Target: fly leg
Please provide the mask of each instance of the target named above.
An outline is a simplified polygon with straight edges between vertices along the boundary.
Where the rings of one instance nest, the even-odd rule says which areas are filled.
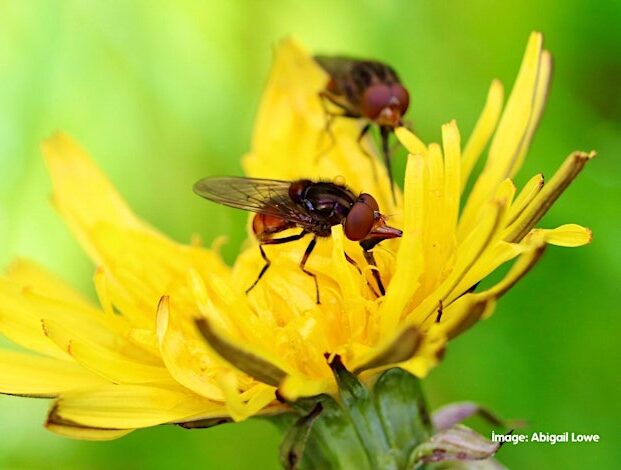
[[[323,132],[325,134],[327,134],[330,140],[328,147],[325,151],[321,151],[317,157],[317,159],[332,149],[336,143],[335,137],[332,131],[332,125],[334,120],[338,114],[330,112],[327,106],[326,101],[330,101],[326,93],[321,91],[319,94],[320,98],[320,102],[324,113],[325,119],[325,124]]]
[[[374,180],[377,181],[377,174],[374,157],[363,145],[362,141],[365,136],[369,131],[371,127],[371,123],[368,123],[362,127],[357,139],[357,143],[360,149],[369,160],[372,169]]]
[[[344,253],[346,259],[350,264],[354,266],[360,275],[362,275],[362,272],[360,268],[354,259],[350,257],[347,253]],[[373,285],[367,280],[367,284],[369,288],[375,296],[375,297],[379,297],[381,295],[376,292],[376,291]]]
[[[336,144],[336,139],[332,130],[332,125],[336,117],[341,116],[337,113],[331,112],[328,108],[328,102],[338,106],[338,104],[331,100],[328,94],[323,91],[319,93],[320,101],[325,117],[325,124],[323,133],[327,134],[329,138],[329,144],[327,148],[323,151],[318,154],[317,159],[330,151]]]
[[[256,286],[259,281],[263,276],[271,264],[270,260],[267,256],[263,248],[264,245],[274,245],[286,243],[298,240],[304,237],[308,232],[304,230],[298,234],[276,239],[266,239],[261,241],[259,245],[259,249],[262,257],[265,263],[256,279],[253,283],[245,292],[247,294]]]
[[[440,323],[443,313],[445,308],[451,305],[465,295],[474,292],[478,285],[479,285],[480,281],[472,286],[461,294],[455,298],[449,303],[446,306],[441,298],[439,301],[436,318],[436,323]]]
[[[372,251],[363,248],[363,253],[367,263],[375,268],[377,267],[376,261]],[[379,271],[376,269],[372,269],[372,273],[376,281],[379,290],[381,295],[385,295],[385,289],[383,285]]]
[[[382,147],[382,152],[390,183],[391,187],[391,192],[393,201],[396,205],[396,198],[393,179],[390,157],[391,154],[389,144],[389,137],[392,130],[389,126],[381,126],[380,128]]]
[[[355,267],[359,274],[362,274],[362,272],[360,268],[354,259],[350,257],[347,253],[344,253],[345,258],[349,263]]]
[[[436,323],[440,323],[443,313],[444,310],[443,303],[442,299],[440,299],[438,305],[436,320]]]
[[[359,118],[360,116],[351,113],[343,106],[332,99],[329,94],[324,91],[319,92],[320,101],[325,117],[324,133],[328,135],[330,140],[328,147],[317,155],[317,160],[322,156],[329,152],[336,144],[336,139],[332,130],[332,125],[335,119],[339,117],[352,118]],[[328,107],[328,102],[343,111],[342,113],[333,112]]]
[[[316,304],[320,304],[320,297],[318,283],[316,274],[309,271],[305,268],[306,263],[311,253],[315,247],[317,241],[317,237],[315,235],[307,247],[302,258],[299,265],[302,271],[313,278],[315,284],[316,296]]]

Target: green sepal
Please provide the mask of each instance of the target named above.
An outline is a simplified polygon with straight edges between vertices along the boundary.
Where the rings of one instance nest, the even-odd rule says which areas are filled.
[[[290,451],[304,449],[301,461],[296,458],[296,466],[291,468],[308,469],[349,469],[372,470],[364,449],[351,422],[339,404],[331,397],[326,395],[300,399],[291,405],[295,412],[265,417],[285,433],[280,448],[281,453],[280,458],[284,465],[291,461]],[[321,404],[321,412],[311,420],[305,420],[317,406]],[[306,436],[302,429],[292,430],[297,426],[308,425],[310,431]]]
[[[384,428],[384,432],[391,448],[397,456],[400,469],[404,467],[411,452],[416,446],[430,437],[432,427],[419,379],[400,368],[393,368],[383,373],[376,382],[373,388],[373,399]]]
[[[286,470],[293,470],[298,468],[304,454],[306,443],[310,434],[312,426],[315,421],[323,410],[323,406],[321,402],[317,402],[314,408],[307,414],[298,419],[289,429],[286,433],[280,445],[280,455],[281,463]]]
[[[347,370],[342,363],[340,358],[337,354],[330,363],[339,388],[339,395],[345,412],[349,417],[367,453],[373,468],[392,469],[398,469],[398,450],[390,447],[380,415],[376,407],[376,403],[371,394],[358,378]]]
[[[321,413],[314,423],[307,441],[303,460],[300,469],[348,469],[373,470],[363,445],[351,421],[339,403],[329,396],[323,394],[320,398],[323,408]]]
[[[308,469],[354,469],[358,470],[391,469],[399,470],[407,468],[408,460],[417,446],[428,439],[431,433],[430,422],[420,385],[419,380],[407,372],[399,368],[388,370],[368,384],[363,383],[353,374],[348,371],[337,356],[330,363],[339,388],[339,398],[323,395],[302,399],[290,404],[293,411],[284,415],[267,417],[286,433],[281,447],[281,460],[285,468]]]

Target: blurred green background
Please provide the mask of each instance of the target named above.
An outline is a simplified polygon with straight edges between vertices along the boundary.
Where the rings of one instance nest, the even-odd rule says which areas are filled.
[[[409,114],[424,140],[439,140],[440,125],[456,117],[464,135],[471,131],[491,80],[497,76],[510,90],[530,31],[542,30],[555,59],[555,74],[548,108],[517,184],[540,170],[549,177],[570,151],[596,149],[600,153],[542,222],[546,228],[573,221],[593,228],[593,244],[579,249],[550,248],[536,269],[502,300],[494,316],[451,344],[444,362],[426,381],[427,396],[433,406],[459,400],[477,400],[504,416],[529,420],[527,431],[600,433],[600,444],[530,444],[504,447],[498,457],[511,468],[619,468],[619,356],[621,256],[619,211],[621,192],[621,10],[617,1],[524,1],[520,2],[321,1],[17,1],[0,2],[0,264],[5,267],[15,255],[32,257],[92,295],[92,267],[49,204],[50,185],[38,150],[41,140],[59,128],[69,133],[88,149],[138,214],[179,241],[199,232],[207,242],[224,233],[231,237],[224,254],[231,262],[245,232],[245,214],[207,204],[191,193],[191,183],[209,174],[241,174],[239,157],[249,149],[253,121],[277,40],[291,34],[313,51],[379,58],[396,66],[413,96]],[[2,396],[0,400],[0,468],[70,467],[75,468],[277,468],[278,433],[267,423],[257,421],[203,431],[188,431],[170,426],[138,431],[118,441],[99,443],[72,441],[47,433],[42,426],[48,402]]]

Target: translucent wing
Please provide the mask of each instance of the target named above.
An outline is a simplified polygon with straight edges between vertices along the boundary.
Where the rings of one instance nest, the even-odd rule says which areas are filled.
[[[314,56],[315,61],[324,69],[336,83],[340,93],[348,95],[349,99],[360,97],[366,88],[374,84],[382,83],[389,84],[400,83],[399,77],[394,69],[390,66],[382,62],[371,60],[361,60],[345,57],[340,57],[320,56]],[[353,88],[348,94],[346,91],[346,87]]]
[[[207,199],[220,204],[253,212],[271,215],[302,223],[308,220],[305,216],[306,210],[291,199],[289,195],[290,181],[239,177],[207,177],[196,182],[193,188],[195,193]]]
[[[346,76],[350,73],[353,66],[357,61],[354,59],[346,57],[317,55],[313,57],[317,63],[332,77],[341,77]]]

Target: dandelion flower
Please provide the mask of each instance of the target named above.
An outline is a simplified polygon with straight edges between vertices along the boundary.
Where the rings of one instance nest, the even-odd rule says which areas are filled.
[[[86,439],[113,439],[136,429],[170,422],[196,428],[225,420],[283,413],[296,400],[321,394],[335,395],[341,387],[325,357],[339,358],[344,368],[364,382],[395,366],[422,378],[440,359],[448,341],[493,312],[497,301],[538,261],[546,245],[579,246],[591,241],[590,231],[574,223],[547,230],[535,226],[594,153],[573,152],[547,183],[537,174],[518,190],[511,179],[521,167],[544,107],[551,71],[550,54],[542,48],[542,35],[531,34],[518,77],[503,110],[503,86],[494,80],[476,127],[463,146],[455,121],[442,126],[442,143],[425,143],[404,127],[396,130],[397,137],[409,153],[403,188],[394,201],[384,166],[366,157],[357,142],[359,122],[338,118],[333,124],[335,143],[322,154],[325,120],[318,94],[328,78],[308,53],[290,39],[281,42],[260,108],[250,152],[242,161],[247,176],[293,180],[298,178],[343,180],[355,191],[373,194],[392,225],[403,229],[403,238],[384,241],[373,250],[387,294],[379,296],[371,289],[373,278],[359,246],[345,237],[341,226],[334,226],[330,238],[320,240],[306,267],[317,276],[322,302],[316,303],[313,281],[298,268],[305,240],[265,248],[273,264],[249,295],[244,294],[264,264],[255,240],[251,236],[232,267],[227,266],[214,249],[174,242],[136,217],[82,149],[62,133],[46,141],[43,149],[54,185],[54,204],[96,266],[94,278],[98,302],[91,302],[31,261],[17,260],[0,281],[0,331],[23,350],[0,350],[0,393],[55,398],[47,422],[48,429],[67,436]],[[472,289],[487,275],[513,259],[513,266],[499,283],[482,291]],[[475,164],[488,145],[487,162],[468,194],[464,191]],[[360,269],[347,262],[345,253],[355,260]]]

